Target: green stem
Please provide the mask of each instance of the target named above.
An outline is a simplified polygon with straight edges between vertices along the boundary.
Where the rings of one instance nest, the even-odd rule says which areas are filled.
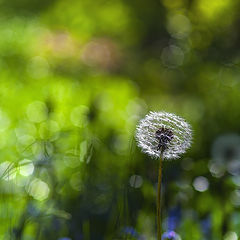
[[[157,200],[157,239],[160,240],[161,240],[161,191],[162,175],[162,168],[163,156],[163,152],[162,150],[160,156],[159,161],[160,161],[159,165],[158,182]]]

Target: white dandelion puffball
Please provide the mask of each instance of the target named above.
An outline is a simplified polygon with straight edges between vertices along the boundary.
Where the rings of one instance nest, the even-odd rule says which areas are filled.
[[[159,158],[162,151],[162,159],[175,159],[180,157],[180,154],[183,154],[190,147],[192,138],[192,133],[191,126],[182,118],[171,113],[163,112],[151,112],[144,117],[139,123],[136,130],[136,138],[138,145],[142,150],[142,151],[155,158]]]

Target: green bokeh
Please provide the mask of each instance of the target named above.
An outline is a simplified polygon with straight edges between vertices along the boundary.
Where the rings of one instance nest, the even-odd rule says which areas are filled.
[[[185,118],[193,127],[193,143],[191,148],[180,160],[164,162],[163,183],[163,231],[169,231],[169,222],[174,215],[174,231],[184,240],[237,240],[240,235],[240,155],[234,154],[240,148],[236,139],[234,152],[227,156],[223,152],[229,138],[240,135],[240,88],[239,15],[240,6],[238,1],[175,0],[143,1],[109,0],[31,1],[1,0],[0,5],[0,206],[0,239],[33,240],[71,240],[156,239],[155,207],[158,162],[143,154],[136,146],[134,135],[137,122],[150,110],[173,112]],[[208,180],[206,188],[202,193],[198,188],[202,179]],[[226,141],[214,148],[216,142],[221,135]]]

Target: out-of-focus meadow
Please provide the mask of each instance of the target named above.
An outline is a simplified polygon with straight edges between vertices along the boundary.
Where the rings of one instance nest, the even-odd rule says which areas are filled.
[[[150,159],[137,148],[134,137],[136,124],[149,110],[173,112],[183,117],[193,125],[194,139],[191,149],[178,160],[164,162],[163,189],[163,232],[175,231],[181,240],[238,240],[240,235],[240,54],[239,44],[240,38],[239,18],[240,2],[236,0],[130,0],[69,0],[38,1],[34,0],[0,0],[0,13],[0,240],[98,240],[127,239],[150,240],[156,239],[155,207],[158,161]]]

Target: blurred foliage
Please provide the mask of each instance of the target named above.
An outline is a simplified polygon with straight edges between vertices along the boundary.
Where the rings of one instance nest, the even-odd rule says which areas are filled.
[[[151,0],[147,1],[105,0],[92,1],[88,0],[16,1],[1,0],[0,5],[0,155],[0,239],[31,240],[55,239],[62,240],[155,239],[155,203],[158,162],[150,159],[135,147],[134,133],[136,124],[149,110],[173,112],[184,117],[193,125],[194,133],[193,147],[180,160],[164,162],[163,193],[163,229],[166,237],[174,233],[175,239],[194,240],[206,239],[213,240],[237,240],[240,235],[240,132],[239,118],[240,87],[239,16],[240,5],[238,0]]]

